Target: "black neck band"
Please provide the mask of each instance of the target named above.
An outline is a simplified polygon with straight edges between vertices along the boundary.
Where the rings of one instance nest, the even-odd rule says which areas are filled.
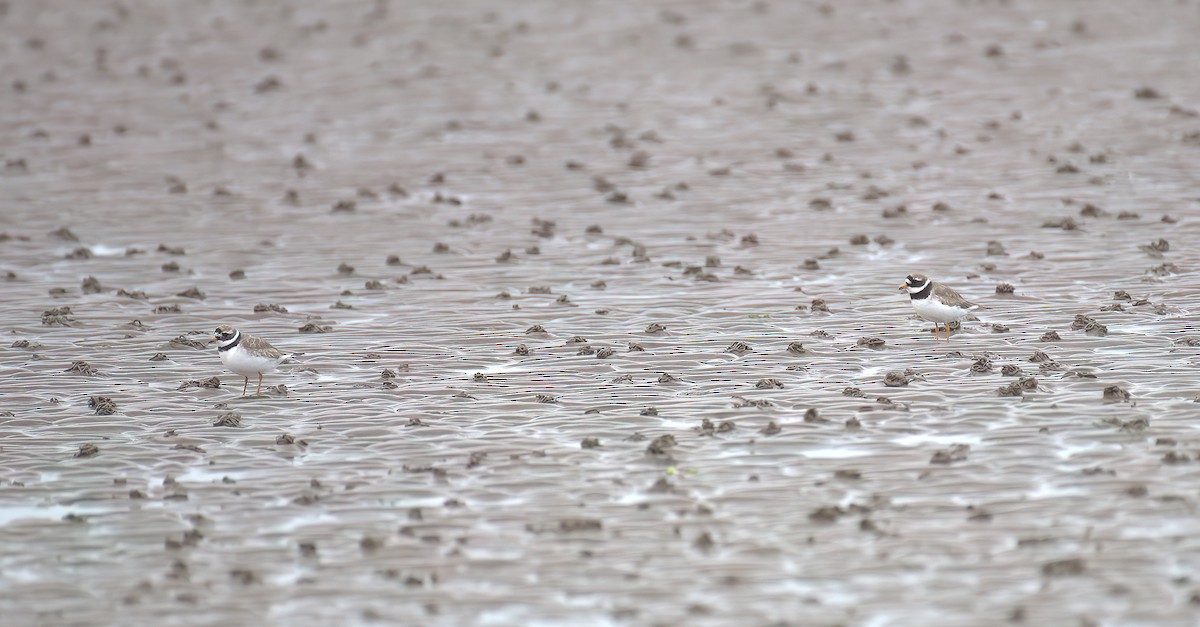
[[[240,342],[242,338],[239,332],[233,341],[233,342],[227,345],[222,346],[218,346],[219,352],[224,352],[232,349],[236,347]]]
[[[922,299],[927,298],[931,295],[932,289],[932,281],[929,281],[924,288],[917,292],[910,292],[910,299]]]

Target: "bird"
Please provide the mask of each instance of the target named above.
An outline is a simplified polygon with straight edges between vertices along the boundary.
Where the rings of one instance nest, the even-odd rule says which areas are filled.
[[[255,395],[260,395],[262,382],[264,373],[275,371],[279,364],[294,355],[283,353],[258,336],[242,332],[228,325],[223,325],[216,328],[210,343],[216,343],[221,362],[229,370],[244,377],[244,385],[242,395],[246,395],[250,376],[258,374],[258,383]]]
[[[947,342],[949,341],[950,331],[949,323],[963,319],[973,310],[977,309],[978,305],[969,302],[956,291],[921,274],[910,274],[898,289],[909,294],[912,306],[919,317],[935,323],[935,343],[939,337],[939,323],[946,325]]]

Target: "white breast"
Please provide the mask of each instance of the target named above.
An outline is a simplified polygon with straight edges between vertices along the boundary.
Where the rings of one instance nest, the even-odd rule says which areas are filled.
[[[949,323],[964,318],[968,315],[970,310],[947,306],[932,296],[924,299],[912,299],[911,301],[915,311],[921,317],[927,320],[939,323]]]
[[[254,355],[239,345],[230,350],[220,352],[220,358],[223,365],[231,371],[244,377],[254,376],[272,371],[277,367],[281,360],[261,357]]]

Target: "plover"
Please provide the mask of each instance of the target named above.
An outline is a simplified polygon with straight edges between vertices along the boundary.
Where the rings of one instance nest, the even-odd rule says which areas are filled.
[[[244,377],[243,397],[247,393],[249,376],[258,375],[258,385],[255,396],[261,394],[261,387],[264,373],[274,371],[281,362],[293,356],[283,353],[258,336],[241,332],[228,325],[223,325],[216,328],[214,336],[210,342],[217,344],[220,360],[227,369]]]
[[[956,291],[921,274],[909,274],[899,290],[908,293],[913,307],[918,316],[926,320],[935,322],[935,343],[939,337],[939,323],[946,325],[947,341],[950,333],[949,323],[963,319],[978,306],[966,300]]]

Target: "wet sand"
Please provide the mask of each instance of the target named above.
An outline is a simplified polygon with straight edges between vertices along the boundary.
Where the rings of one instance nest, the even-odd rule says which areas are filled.
[[[1200,56],[1194,3],[1055,2],[725,3],[523,3],[175,2],[75,3],[9,2],[1,13],[0,210],[0,609],[14,624],[795,625],[1195,625],[1200,606],[1196,478],[1200,477],[1198,288],[1200,85],[1188,70]],[[267,394],[248,398],[205,341],[218,324],[231,324],[302,356],[266,377]],[[937,344],[897,288],[908,272],[927,272],[983,306],[947,343]]]

